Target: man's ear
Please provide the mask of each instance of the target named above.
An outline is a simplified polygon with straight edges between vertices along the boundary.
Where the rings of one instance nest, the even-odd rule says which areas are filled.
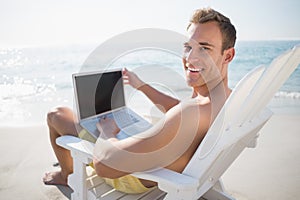
[[[225,64],[227,64],[231,62],[234,57],[235,53],[235,50],[233,46],[232,48],[230,48],[226,50],[224,50],[224,51],[225,61],[224,59]]]

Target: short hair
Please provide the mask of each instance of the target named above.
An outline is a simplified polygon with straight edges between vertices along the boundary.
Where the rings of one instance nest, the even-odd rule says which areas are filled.
[[[199,9],[195,11],[190,20],[190,22],[187,27],[187,31],[193,23],[198,23],[202,24],[208,22],[217,22],[219,26],[222,36],[222,52],[227,49],[234,47],[236,39],[236,30],[234,26],[231,22],[229,18],[211,8],[206,8],[202,9]]]

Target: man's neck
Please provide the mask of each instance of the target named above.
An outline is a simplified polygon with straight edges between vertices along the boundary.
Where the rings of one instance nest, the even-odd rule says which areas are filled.
[[[207,98],[211,99],[212,98],[215,96],[221,97],[219,96],[224,96],[224,99],[228,99],[227,98],[231,92],[231,91],[228,86],[228,80],[229,79],[225,78],[217,84],[211,87],[208,86],[210,85],[204,85],[200,87],[194,87],[193,90],[192,98],[202,99]]]
[[[206,105],[211,107],[211,115],[212,123],[223,106],[229,96],[231,92],[231,89],[229,88],[228,87],[226,79],[225,81],[222,81],[213,88],[210,90],[203,88],[196,90],[193,91],[193,98],[196,99],[200,106],[201,105]]]

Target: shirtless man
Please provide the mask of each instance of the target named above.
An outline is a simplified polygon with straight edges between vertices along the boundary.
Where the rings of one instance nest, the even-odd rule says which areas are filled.
[[[192,88],[191,100],[184,102],[164,94],[158,91],[142,81],[132,72],[124,70],[124,81],[128,83],[133,87],[144,93],[147,97],[165,113],[165,118],[143,133],[142,137],[131,137],[121,140],[116,139],[119,129],[113,119],[102,119],[97,125],[100,135],[102,139],[98,139],[94,153],[95,157],[93,162],[97,174],[102,177],[110,179],[118,179],[136,171],[142,171],[152,169],[156,167],[164,167],[178,172],[182,172],[189,161],[208,130],[210,126],[231,92],[228,86],[228,66],[235,54],[234,48],[236,37],[236,32],[234,27],[228,18],[213,9],[200,9],[195,11],[187,28],[189,39],[184,44],[183,66],[185,71],[186,79],[187,84]],[[72,134],[77,136],[78,125],[71,110],[67,108],[57,108],[48,113],[47,120],[50,132],[51,143],[61,167],[61,171],[47,173],[43,179],[45,184],[58,184],[67,185],[67,177],[73,171],[72,160],[69,152],[55,143],[56,138],[66,134]],[[159,152],[158,156],[144,158],[142,162],[138,162],[139,157],[131,156],[130,153],[148,155],[146,153]],[[156,183],[144,180],[139,180],[144,186],[149,187],[154,186]],[[100,145],[105,143],[110,143],[105,148]],[[124,152],[127,156],[119,156]],[[167,146],[162,153],[159,151]],[[174,149],[178,150],[175,154]]]

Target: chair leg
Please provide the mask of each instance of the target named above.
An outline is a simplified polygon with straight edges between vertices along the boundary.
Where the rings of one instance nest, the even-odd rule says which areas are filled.
[[[225,192],[223,185],[221,180],[219,180],[212,188],[203,195],[203,199],[204,198],[208,200],[235,200],[235,198],[234,198],[230,195]]]
[[[81,162],[81,161],[76,159],[76,157],[73,157],[73,162],[74,166],[73,170],[73,174],[69,175],[68,181],[68,185],[72,188],[74,192],[71,195],[71,199],[74,200],[86,200],[87,198],[87,185],[86,178],[87,180],[86,168],[86,164]]]

